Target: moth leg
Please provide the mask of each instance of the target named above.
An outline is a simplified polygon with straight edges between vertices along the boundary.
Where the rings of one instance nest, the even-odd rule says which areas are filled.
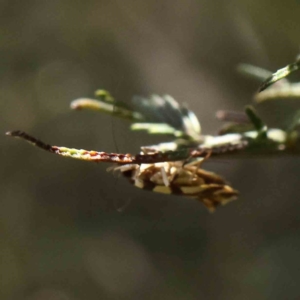
[[[170,182],[166,173],[166,171],[163,165],[161,168],[161,174],[163,182],[165,186],[169,186],[170,184]]]
[[[193,175],[195,175],[196,174],[198,169],[200,169],[202,164],[211,156],[212,152],[212,150],[209,150],[205,156],[203,157],[197,158],[194,160],[184,165],[187,167],[193,167]]]

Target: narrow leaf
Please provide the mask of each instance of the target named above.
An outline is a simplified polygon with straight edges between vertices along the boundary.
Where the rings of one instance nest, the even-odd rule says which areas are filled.
[[[248,64],[242,63],[237,66],[237,71],[240,73],[249,77],[260,81],[265,80],[271,76],[272,74],[273,73],[269,71],[259,67]]]
[[[163,134],[165,135],[170,134],[176,136],[176,137],[181,136],[184,134],[184,133],[178,130],[177,130],[169,125],[164,123],[135,123],[131,125],[130,129],[134,131],[142,130],[146,130],[149,134]]]
[[[99,100],[97,100],[86,98],[82,98],[72,101],[70,105],[71,109],[79,110],[84,109],[94,110],[106,113],[122,118],[128,119],[134,121],[140,121],[144,120],[144,117],[139,113],[138,112],[127,109],[120,106],[119,107],[117,103],[111,103]]]
[[[249,119],[254,126],[256,130],[258,133],[258,138],[267,138],[267,127],[265,124],[256,113],[256,112],[252,106],[246,106],[245,111]]]
[[[261,92],[273,84],[281,79],[286,77],[293,72],[299,70],[300,66],[300,60],[297,60],[297,61],[281,69],[280,69],[263,82],[259,89],[259,92]]]

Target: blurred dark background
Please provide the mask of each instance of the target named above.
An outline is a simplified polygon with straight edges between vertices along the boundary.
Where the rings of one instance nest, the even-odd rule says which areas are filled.
[[[21,129],[53,144],[79,148],[137,153],[139,147],[159,140],[128,131],[128,124],[93,112],[74,112],[69,110],[69,101],[85,96],[91,97],[97,88],[107,89],[118,99],[129,101],[133,95],[170,94],[180,102],[187,102],[200,118],[204,134],[215,134],[220,124],[213,116],[217,109],[241,109],[251,101],[259,83],[241,77],[235,70],[238,63],[247,62],[273,71],[293,61],[299,50],[300,1],[243,0],[215,1],[201,0],[171,1],[97,0],[4,1],[0,3],[1,90],[0,113],[1,173],[0,242],[0,298],[4,300],[155,299],[259,299],[298,299],[300,270],[299,258],[300,200],[299,192],[300,158],[277,158],[208,162],[205,167],[226,177],[241,194],[239,200],[219,209],[212,215],[200,204],[190,199],[156,194],[136,189],[124,180],[106,172],[107,164],[92,164],[51,155],[27,144],[4,136],[6,130]],[[260,106],[260,113],[275,123],[282,113],[274,103]],[[116,209],[124,204],[128,204],[121,213]]]

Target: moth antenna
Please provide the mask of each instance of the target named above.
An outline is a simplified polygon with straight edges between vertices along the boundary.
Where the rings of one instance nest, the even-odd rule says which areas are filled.
[[[14,137],[20,138],[46,151],[59,155],[76,159],[89,161],[100,162],[107,162],[114,163],[123,164],[134,163],[135,157],[128,154],[124,154],[112,153],[93,151],[63,147],[56,146],[52,146],[22,131],[15,131],[7,132],[6,135]]]
[[[5,135],[10,136],[23,139],[24,140],[37,147],[49,152],[54,153],[55,153],[55,151],[51,145],[47,144],[40,140],[22,131],[18,130],[16,131],[10,131],[5,133],[7,134]]]

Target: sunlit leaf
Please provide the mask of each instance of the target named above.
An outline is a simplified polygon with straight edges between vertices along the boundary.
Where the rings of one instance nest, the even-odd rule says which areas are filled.
[[[169,125],[164,123],[133,123],[130,128],[134,131],[144,130],[148,132],[150,134],[162,134],[166,135],[169,134],[173,135],[177,137],[184,135],[184,133],[178,130],[177,130]]]
[[[100,89],[95,91],[95,96],[100,98],[102,100],[109,103],[114,103],[115,101],[115,100],[112,96],[107,90]]]
[[[99,111],[105,113],[122,118],[128,119],[134,121],[140,121],[144,120],[144,118],[141,114],[137,112],[123,107],[118,105],[117,103],[110,103],[105,101],[86,98],[81,98],[73,101],[72,101],[70,105],[71,109],[77,110],[81,110],[83,109]]]
[[[259,89],[259,92],[261,92],[276,82],[286,77],[293,72],[299,70],[300,66],[300,60],[297,60],[297,61],[281,69],[280,69],[263,82]]]
[[[300,84],[298,83],[286,83],[288,84],[278,86],[265,90],[261,93],[257,93],[254,97],[255,102],[260,103],[267,101],[279,99],[300,99]]]
[[[193,140],[199,140],[200,138],[201,129],[199,121],[195,114],[193,112],[183,105],[180,105],[174,98],[169,95],[160,96],[158,95],[152,95],[147,98],[143,97],[135,96],[132,101],[134,109],[145,117],[145,122],[150,123],[163,124],[167,124],[177,132],[183,132],[183,136]]]

